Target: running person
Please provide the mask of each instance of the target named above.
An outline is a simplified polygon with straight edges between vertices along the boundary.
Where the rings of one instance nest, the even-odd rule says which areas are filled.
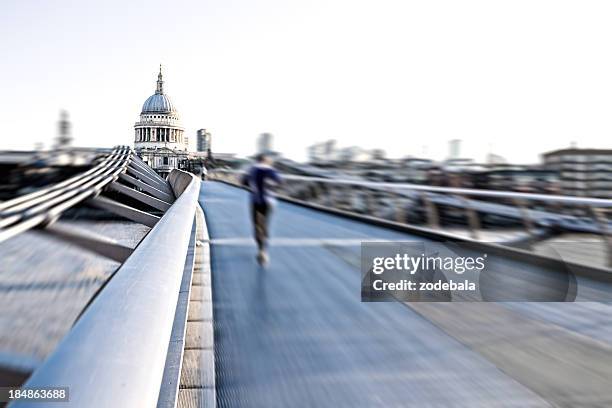
[[[269,180],[277,184],[281,182],[278,172],[272,167],[272,160],[267,154],[259,154],[257,157],[257,163],[251,167],[243,179],[243,184],[248,185],[250,188],[252,221],[254,226],[254,234],[258,249],[257,259],[260,264],[264,265],[268,263],[267,245],[269,220],[273,205],[273,199],[270,194],[267,183]]]

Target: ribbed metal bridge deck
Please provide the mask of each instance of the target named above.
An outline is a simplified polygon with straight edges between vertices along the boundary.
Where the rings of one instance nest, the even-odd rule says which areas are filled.
[[[559,324],[559,314],[548,313],[545,304],[459,304],[407,306],[400,303],[360,303],[359,241],[368,239],[413,240],[423,238],[370,225],[282,202],[278,204],[272,220],[271,263],[265,270],[256,265],[246,192],[220,183],[205,182],[199,199],[205,211],[212,243],[213,299],[214,303],[217,391],[219,406],[509,406],[517,407],[605,403],[610,401],[611,353],[610,318],[590,312],[594,303],[563,304],[564,324]],[[581,320],[587,316],[599,326]],[[609,305],[597,304],[609,313]],[[510,318],[515,324],[506,325]]]

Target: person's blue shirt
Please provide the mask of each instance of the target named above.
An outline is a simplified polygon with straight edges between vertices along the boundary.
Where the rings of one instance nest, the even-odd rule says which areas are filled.
[[[262,205],[271,203],[271,196],[266,182],[270,180],[276,183],[280,183],[281,181],[280,177],[277,171],[269,165],[261,164],[256,164],[250,168],[248,172],[243,179],[243,183],[249,186],[251,190],[251,200],[254,205]]]

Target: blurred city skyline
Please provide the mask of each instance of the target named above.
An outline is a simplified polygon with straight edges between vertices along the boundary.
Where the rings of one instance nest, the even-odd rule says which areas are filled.
[[[418,2],[383,1],[374,3],[347,1],[227,1],[133,2],[11,1],[4,2],[0,25],[0,50],[4,57],[0,70],[5,98],[0,99],[0,112],[4,133],[2,149],[30,149],[42,141],[48,148],[55,137],[60,110],[69,111],[74,145],[103,147],[133,143],[133,125],[146,98],[153,93],[159,62],[164,66],[167,92],[177,106],[194,150],[196,129],[205,128],[212,132],[214,151],[252,155],[258,135],[266,131],[274,135],[274,149],[295,160],[305,160],[308,145],[334,138],[340,145],[384,149],[389,157],[415,156],[442,159],[448,156],[450,139],[461,139],[461,156],[483,161],[489,152],[515,163],[537,162],[542,152],[570,146],[608,148],[612,127],[612,57],[605,51],[612,36],[612,5],[602,1],[583,4],[565,1],[495,3],[483,1],[453,2],[448,1]]]

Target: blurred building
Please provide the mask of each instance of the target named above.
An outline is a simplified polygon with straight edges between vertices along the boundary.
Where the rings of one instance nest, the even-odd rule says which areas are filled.
[[[386,152],[382,149],[373,149],[371,152],[371,153],[373,160],[385,160],[386,156]]]
[[[474,189],[475,188],[491,190],[513,191],[546,194],[551,194],[558,193],[559,180],[559,176],[557,172],[538,165],[489,164],[484,169],[472,175]]]
[[[58,123],[58,135],[56,139],[55,148],[61,148],[70,146],[72,141],[71,130],[71,126],[70,122],[68,118],[68,111],[61,111],[60,115],[60,119]]]
[[[431,168],[430,179],[431,184],[459,187],[493,190],[539,193],[558,193],[559,178],[558,173],[539,165],[508,164],[504,162],[494,163],[480,163],[470,159],[464,158],[443,161],[437,168]]]
[[[448,159],[440,163],[440,166],[443,171],[447,173],[464,174],[468,174],[484,170],[486,166],[473,160],[469,158],[456,158],[452,159]]]
[[[452,159],[451,160],[460,158],[460,150],[461,140],[459,139],[453,139],[449,141],[449,159]]]
[[[558,172],[560,179],[560,183],[559,187],[562,194],[578,196],[605,198],[612,198],[612,149],[582,149],[573,147],[549,152],[542,154],[544,165],[547,169]]]
[[[263,133],[258,136],[256,150],[258,154],[265,153],[269,153],[273,151],[273,138],[272,134],[268,133]]]
[[[370,161],[374,159],[374,155],[372,150],[368,150],[357,146],[352,146],[348,147],[342,148],[337,151],[338,160],[348,162],[365,162]]]
[[[385,152],[381,149],[374,149],[370,150],[362,148],[358,146],[352,146],[340,148],[336,147],[336,141],[332,140],[314,144],[308,147],[307,151],[310,164],[332,164],[336,162],[353,163],[364,163],[366,162],[385,159]]]
[[[208,130],[204,129],[201,129],[197,130],[197,151],[200,152],[204,152],[209,153],[211,150],[211,134]]]
[[[316,143],[308,147],[307,151],[308,155],[308,159],[311,163],[322,162],[327,162],[332,161],[336,159],[336,140],[329,140],[324,142]]]
[[[508,162],[507,161],[503,156],[492,153],[488,153],[486,159],[487,164],[496,165],[501,164],[505,164]]]
[[[139,156],[157,172],[164,177],[174,168],[182,168],[188,157],[188,141],[184,133],[184,129],[181,124],[179,113],[169,97],[164,91],[164,83],[160,66],[155,93],[144,101],[139,120],[134,124],[135,134],[134,147]]]

